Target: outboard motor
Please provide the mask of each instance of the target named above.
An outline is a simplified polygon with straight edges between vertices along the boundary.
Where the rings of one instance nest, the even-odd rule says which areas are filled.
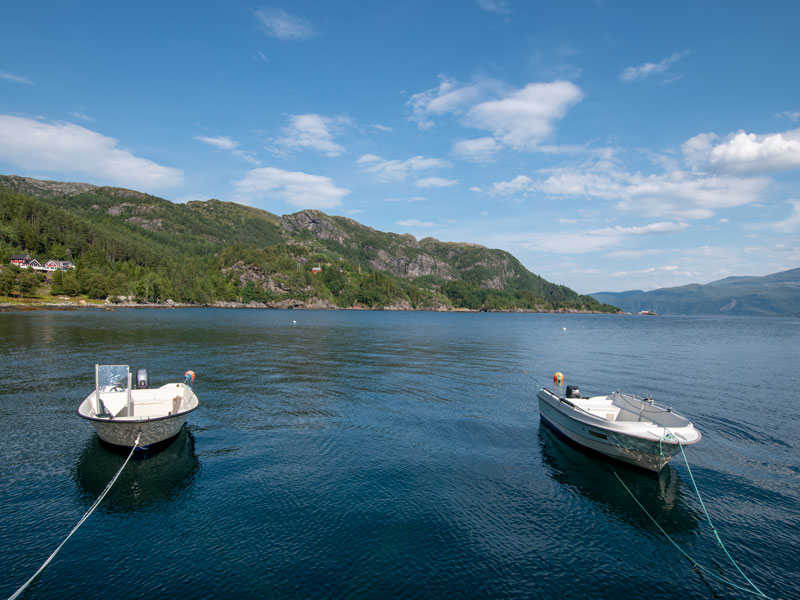
[[[566,398],[580,398],[580,391],[578,386],[567,385],[566,390]]]
[[[147,389],[149,385],[149,379],[147,369],[139,369],[137,372],[137,376],[136,380],[138,389]]]

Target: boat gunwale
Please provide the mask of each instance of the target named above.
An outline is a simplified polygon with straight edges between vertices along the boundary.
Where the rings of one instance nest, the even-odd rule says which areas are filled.
[[[117,418],[111,417],[105,418],[85,415],[80,412],[80,408],[87,400],[83,400],[76,411],[80,417],[90,421],[95,421],[107,423],[132,424],[152,422],[156,421],[169,419],[188,414],[199,408],[199,404],[186,410],[173,413],[165,416],[149,417],[121,417]]]
[[[81,401],[76,410],[78,416],[89,421],[93,421],[107,423],[130,424],[144,423],[170,419],[188,414],[199,408],[199,400],[193,389],[188,385],[181,383],[168,383],[158,388],[150,388],[154,391],[160,390],[171,385],[179,385],[191,391],[190,401],[192,397],[196,402],[194,406],[184,410],[161,416],[143,417],[139,417],[135,416],[131,417],[123,416],[125,417],[104,417],[92,416],[82,413],[81,409],[86,403],[90,401],[95,392],[91,392],[85,399]]]

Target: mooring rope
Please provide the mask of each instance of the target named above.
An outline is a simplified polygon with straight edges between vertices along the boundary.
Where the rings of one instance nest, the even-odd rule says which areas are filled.
[[[704,503],[699,490],[697,486],[690,467],[682,445],[679,439],[670,432],[676,440],[681,451],[685,463],[694,489],[707,520],[718,543],[727,557],[741,575],[760,596],[767,597],[747,576],[742,570],[727,550],[713,523]]]
[[[39,568],[8,600],[14,600],[19,597],[24,590],[34,581],[49,564],[60,550],[77,530],[95,510],[102,501],[118,478],[129,461],[138,446],[141,436],[141,431],[130,453],[120,468],[103,491],[80,520],[56,549]]]
[[[669,431],[670,436],[674,437],[679,445],[694,489],[706,518],[718,543],[730,561],[751,587],[744,587],[716,574],[709,569],[700,564],[678,545],[647,510],[619,476],[615,470],[610,470],[637,504],[662,533],[692,564],[696,568],[729,586],[741,591],[764,598],[771,599],[758,588],[744,573],[725,547],[712,521],[703,501],[693,476],[682,445],[677,437]]]

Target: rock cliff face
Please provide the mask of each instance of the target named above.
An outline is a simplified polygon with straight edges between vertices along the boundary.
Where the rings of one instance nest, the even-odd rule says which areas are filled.
[[[334,218],[314,210],[306,210],[281,217],[281,224],[285,232],[290,237],[294,234],[305,232],[309,233],[314,237],[321,240],[330,240],[338,242],[340,244],[344,244],[349,236],[334,222]]]
[[[498,290],[504,289],[508,282],[519,274],[517,269],[511,265],[508,253],[488,249],[478,244],[442,242],[433,238],[425,238],[419,241],[411,235],[380,232],[343,217],[330,216],[315,210],[306,210],[279,218],[286,242],[296,242],[306,237],[338,245],[345,252],[360,254],[369,268],[388,272],[395,276],[411,280],[421,277],[432,276],[448,282],[457,279],[473,270],[481,287]],[[465,255],[472,256],[468,261],[464,259]]]

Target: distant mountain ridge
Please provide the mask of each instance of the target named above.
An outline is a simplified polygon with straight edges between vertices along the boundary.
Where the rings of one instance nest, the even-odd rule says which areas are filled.
[[[430,238],[418,240],[411,235],[381,232],[350,219],[308,209],[281,217],[260,209],[214,199],[180,204],[132,190],[79,183],[47,181],[15,176],[0,176],[0,259],[21,251],[37,258],[70,258],[77,264],[76,281],[69,281],[69,289],[96,298],[123,296],[158,302],[210,303],[229,302],[282,307],[289,306],[347,307],[352,305],[401,309],[554,310],[613,312],[617,310],[533,274],[508,252],[467,243],[449,243]]]
[[[729,277],[703,285],[697,284],[668,288],[663,288],[647,292],[636,290],[621,292],[601,292],[589,294],[600,302],[612,304],[627,312],[651,311],[661,314],[700,315],[725,314],[730,315],[800,316],[800,268],[796,268],[764,276],[739,276]]]

